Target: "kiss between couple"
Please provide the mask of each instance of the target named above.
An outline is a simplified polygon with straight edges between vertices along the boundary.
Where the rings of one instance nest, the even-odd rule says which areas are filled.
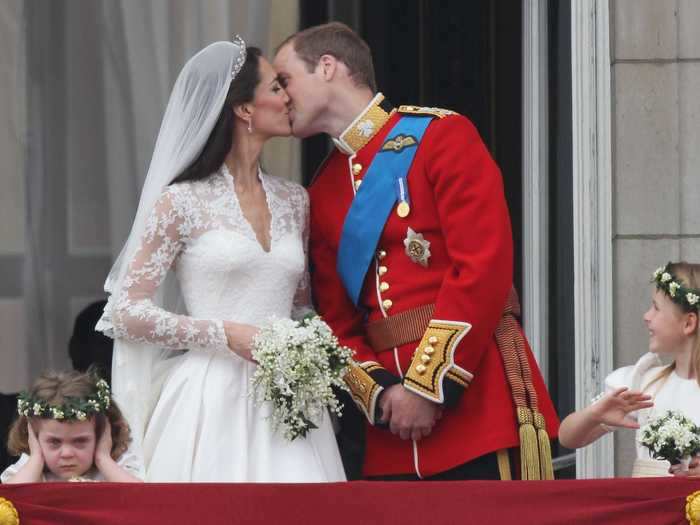
[[[394,107],[376,89],[370,48],[359,36],[343,24],[331,23],[294,34],[279,47],[272,64],[239,38],[211,44],[189,60],[178,77],[166,109],[131,233],[106,282],[110,299],[97,328],[114,338],[113,391],[132,428],[134,451],[142,455],[149,481],[321,482],[346,480],[330,416],[304,437],[290,442],[273,429],[269,405],[257,405],[250,393],[252,339],[267,318],[301,318],[315,307],[356,360],[345,379],[363,419],[362,476],[372,479],[508,479],[512,451],[523,445],[518,426],[532,430],[535,455],[519,469],[547,477],[548,438],[556,436],[558,421],[536,365],[515,317],[518,307],[512,288],[512,238],[500,173],[470,121],[440,108]],[[262,171],[258,160],[265,141],[276,136],[306,137],[322,132],[332,137],[336,146],[309,189]]]

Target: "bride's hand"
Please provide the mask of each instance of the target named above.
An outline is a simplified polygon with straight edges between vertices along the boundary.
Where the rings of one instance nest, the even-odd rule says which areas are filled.
[[[247,324],[237,323],[230,321],[224,321],[224,330],[226,334],[228,345],[231,351],[243,358],[254,362],[251,354],[253,338],[259,331],[257,327]]]

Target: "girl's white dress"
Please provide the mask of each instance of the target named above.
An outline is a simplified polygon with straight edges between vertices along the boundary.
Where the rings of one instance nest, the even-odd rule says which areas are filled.
[[[649,418],[661,414],[667,410],[676,410],[681,412],[700,426],[700,387],[695,379],[685,379],[672,372],[665,378],[655,382],[650,386],[651,381],[665,368],[655,353],[647,353],[641,357],[635,365],[623,367],[615,370],[605,379],[606,393],[624,385],[633,390],[641,390],[653,396],[654,407],[648,409],[644,409],[629,415],[643,427]],[[650,455],[648,449],[639,443],[640,431],[635,434],[637,455],[632,472],[632,477],[668,476],[669,462],[653,459]]]
[[[132,475],[141,479],[143,478],[142,464],[139,457],[129,451],[127,451],[118,458],[117,464]],[[0,483],[6,483],[29,461],[30,456],[26,454],[22,454],[18,461],[6,468],[0,476]],[[105,481],[104,477],[94,466],[90,470],[73,481]],[[41,481],[45,482],[64,481],[46,469],[42,475]]]
[[[125,290],[109,308],[113,326],[104,331],[113,337],[185,352],[173,352],[164,384],[147,425],[142,449],[147,481],[276,482],[325,482],[346,480],[329,415],[305,437],[290,442],[272,428],[269,405],[258,406],[251,395],[250,380],[256,365],[229,351],[223,320],[259,325],[271,317],[285,318],[308,312],[310,305],[309,281],[306,263],[306,245],[308,237],[308,195],[302,186],[259,172],[271,216],[271,248],[265,252],[239,205],[232,176],[225,166],[204,180],[173,184],[163,192],[152,213],[139,249],[124,280]],[[177,278],[188,315],[176,315],[154,305],[153,296],[171,266]]]

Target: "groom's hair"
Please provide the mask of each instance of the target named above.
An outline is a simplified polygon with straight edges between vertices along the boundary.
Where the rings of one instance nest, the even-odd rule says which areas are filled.
[[[345,64],[351,77],[357,85],[367,87],[373,91],[377,90],[371,51],[367,43],[348,26],[339,22],[332,22],[326,24],[310,27],[291,36],[280,45],[279,49],[291,43],[296,54],[306,63],[308,72],[314,71],[322,55],[331,55]]]

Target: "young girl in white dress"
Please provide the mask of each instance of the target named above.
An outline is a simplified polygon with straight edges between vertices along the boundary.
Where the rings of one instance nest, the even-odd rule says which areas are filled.
[[[89,481],[140,482],[143,475],[140,459],[127,449],[130,439],[129,427],[116,404],[112,400],[108,384],[90,373],[68,372],[58,373],[48,372],[38,378],[29,392],[21,394],[18,401],[18,411],[20,416],[11,427],[8,438],[8,449],[12,455],[21,455],[19,460],[4,471],[0,477],[2,483],[32,483],[50,481]]]
[[[700,426],[700,339],[698,324],[700,301],[700,265],[680,262],[657,269],[653,276],[654,288],[650,309],[643,316],[649,332],[649,352],[642,356],[636,364],[615,370],[605,379],[606,393],[589,406],[566,417],[562,422],[559,435],[560,443],[569,448],[579,448],[589,444],[616,427],[640,429],[649,418],[669,410],[678,410]],[[651,457],[647,448],[639,444],[639,430],[636,434],[637,442],[637,455],[633,468],[632,477],[665,476],[671,473],[681,476],[700,476],[700,457],[693,458],[687,471]],[[671,365],[662,365],[659,355],[672,359]]]
[[[184,67],[175,84],[165,114],[131,234],[105,285],[111,295],[97,328],[115,339],[113,378],[114,391],[134,432],[134,447],[144,459],[147,481],[288,482],[317,482],[346,480],[330,418],[326,416],[306,437],[289,442],[272,426],[270,404],[257,406],[249,385],[256,366],[251,360],[251,342],[260,325],[271,318],[302,317],[311,307],[306,255],[308,232],[308,197],[304,187],[261,171],[259,160],[263,145],[270,137],[290,135],[288,97],[271,65],[238,37],[232,42],[217,42],[200,51]]]

